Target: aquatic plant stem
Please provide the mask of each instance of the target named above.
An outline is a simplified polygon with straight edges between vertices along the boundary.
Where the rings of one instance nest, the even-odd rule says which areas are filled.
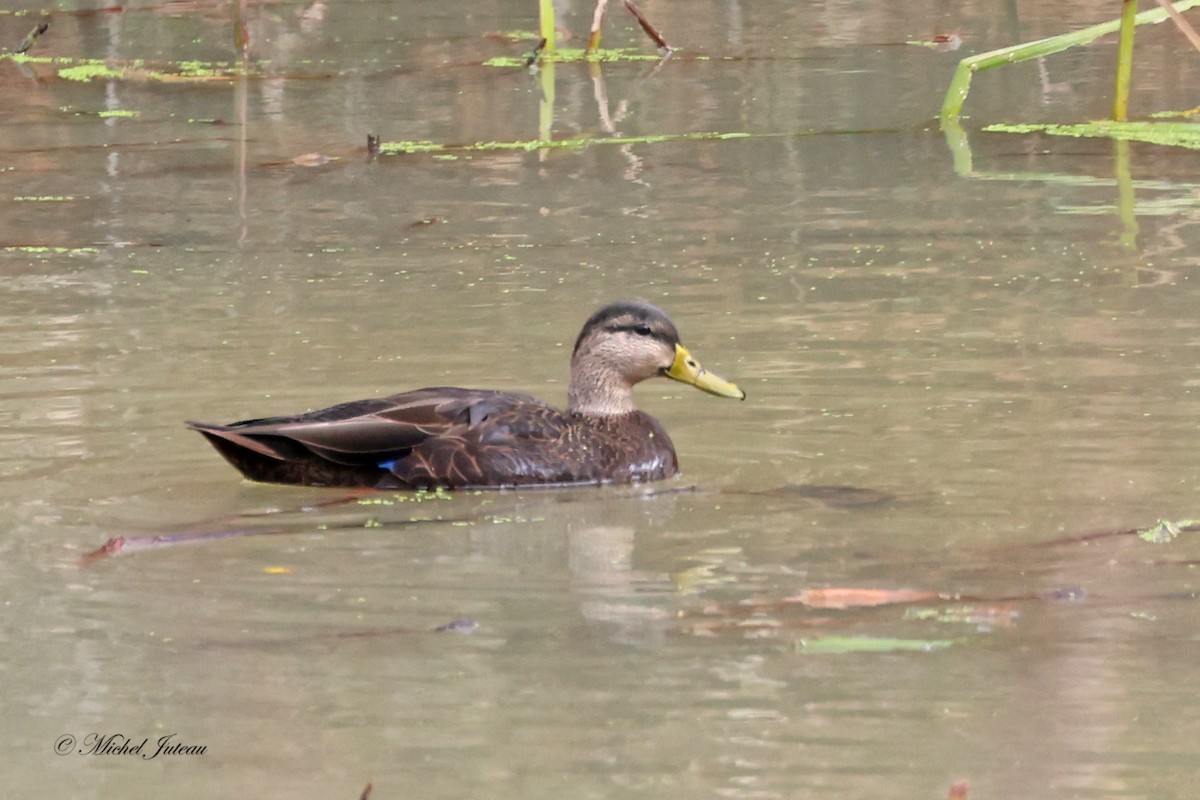
[[[942,120],[959,117],[968,94],[972,78],[976,72],[1046,56],[1077,46],[1088,44],[1103,36],[1117,31],[1121,27],[1118,19],[1061,35],[992,51],[965,58],[959,63],[946,94],[940,114]],[[1134,18],[1136,24],[1156,24],[1168,19],[1168,13],[1160,8],[1136,14]],[[1200,5],[1200,0],[1181,0],[1172,6],[1178,12]]]
[[[556,64],[552,61],[546,61],[542,66],[541,72],[538,76],[541,90],[541,97],[539,103],[539,116],[538,137],[540,142],[550,142],[553,129],[554,109],[556,98],[556,91],[555,78]],[[540,153],[542,160],[547,156],[547,149],[541,149]]]
[[[249,233],[248,200],[248,145],[250,124],[249,111],[249,73],[248,64],[251,41],[249,31],[248,0],[234,0],[237,8],[234,24],[234,35],[239,55],[238,69],[234,79],[233,99],[237,110],[238,126],[237,165],[238,190],[237,211],[239,233],[237,241],[239,247],[245,244]]]
[[[540,36],[545,42],[543,49],[546,52],[554,52],[556,48],[555,41],[555,17],[553,4],[552,0],[539,0],[539,16]]]
[[[1118,216],[1121,222],[1120,244],[1129,251],[1136,251],[1139,228],[1136,213],[1136,197],[1131,168],[1130,141],[1118,139],[1114,141],[1114,174],[1118,191]]]
[[[1122,0],[1122,13],[1120,19],[1120,36],[1118,48],[1117,67],[1113,105],[1112,120],[1122,122],[1128,120],[1128,104],[1133,58],[1134,35],[1136,28],[1137,0]]]
[[[973,158],[967,135],[960,122],[957,118],[943,119],[940,126],[952,155],[955,173],[961,177],[970,177],[973,173]]]
[[[250,35],[248,25],[248,0],[234,0],[234,46],[244,59],[248,56],[250,44]]]
[[[588,55],[596,52],[599,48],[602,36],[602,26],[607,6],[608,0],[597,0],[593,16],[593,20],[590,34],[587,46],[585,51]]]

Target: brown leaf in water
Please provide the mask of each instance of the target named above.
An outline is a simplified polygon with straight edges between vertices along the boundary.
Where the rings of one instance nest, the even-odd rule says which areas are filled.
[[[950,786],[946,800],[967,800],[967,795],[969,787],[969,781],[965,780],[954,783]]]
[[[831,588],[803,590],[800,594],[784,598],[784,603],[799,603],[812,608],[833,609],[862,608],[901,604],[940,599],[937,593],[923,591],[852,588],[848,587],[829,587]]]
[[[312,167],[321,166],[335,160],[335,158],[316,152],[303,154],[294,158],[293,163],[299,166]]]

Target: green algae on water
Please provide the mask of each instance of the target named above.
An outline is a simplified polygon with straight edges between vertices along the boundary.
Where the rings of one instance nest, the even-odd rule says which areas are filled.
[[[1107,120],[1100,120],[1079,124],[993,124],[982,128],[986,132],[1026,134],[1031,133],[1043,133],[1048,135],[1081,138],[1104,138],[1186,148],[1195,150],[1200,149],[1200,123],[1159,121],[1151,122],[1119,122]]]
[[[433,500],[453,500],[452,494],[443,487],[437,487],[431,490],[427,489],[419,489],[413,492],[403,493],[394,493],[391,497],[381,496],[373,496],[356,500],[357,505],[391,506],[401,503],[423,502]]]
[[[564,49],[544,50],[539,54],[538,60],[559,63],[584,62],[621,62],[660,61],[663,57],[657,54],[649,54],[629,48],[613,49],[598,49],[590,53],[583,49],[563,48]],[[511,67],[524,68],[527,62],[527,56],[498,56],[484,62],[482,66],[497,67]]]
[[[40,256],[65,255],[69,256],[97,254],[101,251],[97,247],[76,247],[72,248],[59,246],[27,245],[4,246],[3,251],[7,253],[19,253]]]
[[[98,79],[118,79],[122,77],[122,71],[112,68],[102,62],[90,62],[59,69],[58,74],[62,79],[79,82],[88,82]]]
[[[907,652],[929,652],[949,648],[954,644],[953,640],[935,639],[937,640],[840,636],[828,636],[815,638],[798,640],[797,649],[805,652],[831,654]]]
[[[155,68],[149,67],[144,60],[138,59],[123,63],[107,62],[99,59],[47,58],[38,58],[14,54],[1,54],[5,57],[28,64],[52,64],[58,66],[57,75],[64,80],[87,82],[98,80],[152,81],[159,82],[197,82],[230,80],[238,75],[253,74],[253,70],[244,69],[240,66],[223,62],[189,61],[169,62]]]
[[[699,132],[680,134],[662,134],[635,136],[576,137],[571,139],[547,140],[491,141],[460,145],[444,145],[426,140],[416,141],[384,142],[379,144],[379,153],[385,155],[493,151],[522,151],[529,152],[546,149],[577,149],[590,146],[605,145],[649,144],[685,141],[726,140],[752,137],[749,133],[731,132],[727,133],[711,132]]]
[[[1152,113],[1148,116],[1153,119],[1168,119],[1177,118],[1186,119],[1200,116],[1200,105],[1189,109],[1179,111],[1169,110]]]
[[[1197,530],[1200,526],[1200,520],[1182,520],[1176,521],[1158,520],[1154,525],[1137,531],[1138,537],[1144,541],[1154,544],[1165,544],[1171,542],[1183,532]]]

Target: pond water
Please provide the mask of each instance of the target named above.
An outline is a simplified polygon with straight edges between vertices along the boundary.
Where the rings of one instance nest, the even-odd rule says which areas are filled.
[[[669,59],[555,64],[551,74],[483,63],[532,49],[506,34],[535,27],[535,3],[250,3],[246,74],[234,75],[237,4],[189,2],[57,5],[30,56],[107,59],[111,73],[76,82],[58,72],[81,62],[0,61],[0,327],[0,709],[10,731],[3,771],[9,796],[330,798],[371,797],[938,798],[966,779],[970,798],[1192,797],[1200,755],[1196,537],[1152,545],[1129,531],[1200,516],[1200,183],[1191,151],[981,132],[985,122],[1083,120],[1107,113],[1113,41],[975,77],[963,142],[932,121],[959,57],[1107,20],[1116,4],[642,2],[645,13],[680,50]],[[657,380],[640,386],[639,402],[672,432],[684,475],[653,487],[383,497],[337,505],[344,491],[246,484],[183,420],[232,421],[443,383],[519,390],[564,403],[570,346],[587,314],[609,300],[636,297],[664,306],[705,366],[739,381],[749,399],[735,404]],[[1134,113],[1194,106],[1200,71],[1182,36],[1165,24],[1139,32]],[[536,142],[547,130],[555,139],[664,138],[553,149],[452,150],[368,157],[368,133],[390,142]],[[227,529],[262,533],[83,562],[110,537]],[[204,753],[81,755],[97,736],[204,748]],[[654,48],[619,4],[611,4],[604,43],[650,57]],[[0,35],[15,46],[43,10],[3,0]],[[569,47],[586,39],[591,3],[558,4]],[[959,51],[905,44],[957,34]]]

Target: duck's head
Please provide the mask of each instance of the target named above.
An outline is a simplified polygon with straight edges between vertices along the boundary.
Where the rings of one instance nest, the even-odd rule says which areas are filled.
[[[640,381],[660,375],[688,384],[715,395],[739,399],[745,399],[745,393],[734,384],[706,371],[681,343],[677,329],[664,312],[651,304],[640,301],[627,301],[609,304],[596,311],[583,326],[573,349],[569,409],[574,412],[595,415],[625,414],[635,410],[632,387]]]

